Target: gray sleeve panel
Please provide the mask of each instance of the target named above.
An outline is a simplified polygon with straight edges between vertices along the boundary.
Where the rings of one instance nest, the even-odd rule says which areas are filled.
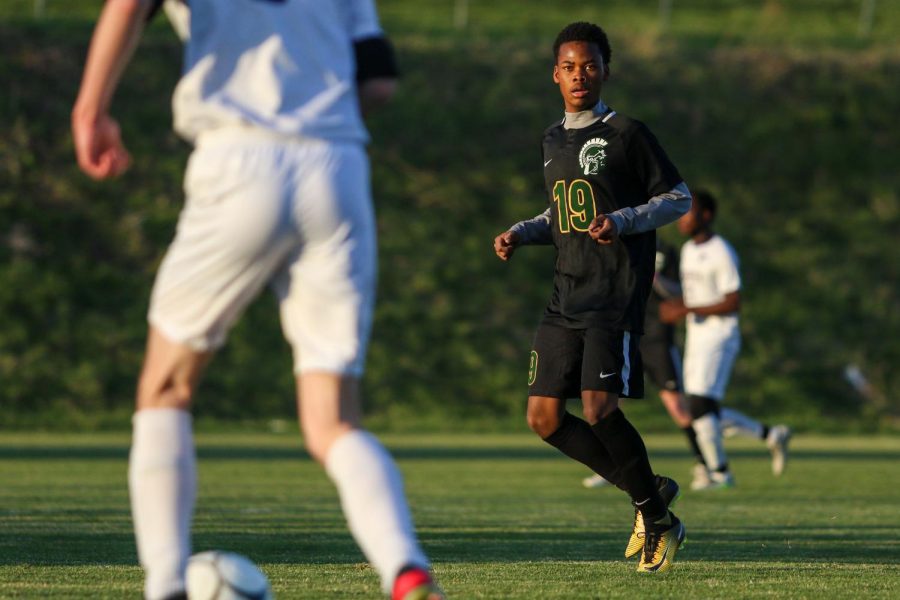
[[[674,221],[691,209],[691,195],[686,185],[683,181],[670,191],[653,197],[645,204],[634,207],[627,207],[616,211],[608,215],[615,223],[618,235],[636,234],[655,229]]]
[[[519,236],[519,245],[547,245],[553,243],[551,227],[551,214],[549,206],[544,212],[531,219],[518,222],[508,229]]]
[[[680,297],[682,293],[680,282],[670,279],[659,273],[656,272],[652,285],[654,291],[660,296],[665,299]]]

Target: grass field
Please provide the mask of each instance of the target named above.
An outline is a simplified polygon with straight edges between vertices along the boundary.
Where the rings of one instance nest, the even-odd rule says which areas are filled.
[[[771,478],[767,454],[762,444],[736,440],[728,442],[739,488],[718,493],[685,493],[677,508],[688,528],[688,541],[673,572],[663,576],[639,576],[622,555],[632,516],[625,496],[613,489],[586,490],[579,484],[586,471],[525,434],[489,435],[385,436],[400,464],[423,544],[434,560],[436,572],[451,598],[849,598],[896,598],[900,593],[900,468],[900,439],[881,437],[798,437],[787,473],[780,479]],[[139,598],[142,574],[136,564],[125,483],[128,437],[120,434],[56,435],[15,433],[0,437],[0,598]],[[331,483],[301,449],[296,435],[202,434],[198,436],[200,491],[194,539],[195,550],[221,548],[248,554],[264,568],[278,598],[380,598],[378,581],[347,534]],[[656,470],[677,476],[687,488],[690,463],[679,436],[650,436],[648,442]]]

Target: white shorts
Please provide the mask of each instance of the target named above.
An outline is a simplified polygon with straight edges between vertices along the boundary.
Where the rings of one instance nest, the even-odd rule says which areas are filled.
[[[161,265],[153,288],[148,319],[167,338],[202,352],[222,346],[232,325],[265,284],[271,284],[278,298],[283,332],[293,348],[295,372],[325,371],[358,376],[362,371],[372,318],[377,266],[375,229],[370,190],[368,157],[361,145],[277,138],[258,129],[222,130],[202,136],[189,161],[185,179],[186,202],[179,218],[177,233]]]
[[[736,328],[729,334],[724,336],[719,332],[699,332],[689,328],[687,335],[683,363],[684,390],[686,395],[694,395],[706,397],[721,401],[724,397],[733,366],[740,349],[741,340],[739,332]]]

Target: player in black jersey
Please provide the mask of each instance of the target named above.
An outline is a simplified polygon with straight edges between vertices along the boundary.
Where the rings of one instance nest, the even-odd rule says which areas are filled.
[[[641,553],[638,571],[659,572],[669,569],[686,532],[683,525],[667,507],[679,494],[676,482],[653,474],[642,438],[618,407],[618,397],[641,397],[643,385],[641,358],[638,345],[654,271],[655,228],[675,220],[690,209],[690,194],[678,172],[646,125],[607,108],[600,98],[602,83],[609,78],[610,46],[605,32],[596,25],[579,22],[566,26],[555,39],[553,77],[564,99],[565,117],[544,131],[542,155],[549,210],[532,220],[521,223],[494,238],[495,251],[501,259],[508,260],[518,245],[553,242],[557,252],[554,288],[534,340],[529,375],[528,424],[542,439],[628,492],[635,509],[635,522],[625,556]],[[565,411],[566,398],[581,397],[584,421]]]

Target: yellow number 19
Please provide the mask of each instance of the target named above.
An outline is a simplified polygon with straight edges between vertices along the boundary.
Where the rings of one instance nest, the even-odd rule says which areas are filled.
[[[553,186],[553,196],[557,205],[558,217],[558,222],[561,233],[568,233],[572,230],[585,232],[596,214],[596,205],[591,185],[586,180],[578,179],[571,182],[567,188],[565,180],[558,180]]]

